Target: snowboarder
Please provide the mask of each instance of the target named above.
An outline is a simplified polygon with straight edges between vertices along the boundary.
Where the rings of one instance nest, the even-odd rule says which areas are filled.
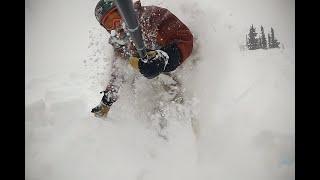
[[[181,22],[178,18],[167,9],[156,6],[141,6],[140,0],[136,1],[134,4],[134,9],[137,14],[140,27],[142,31],[142,35],[147,51],[148,56],[144,58],[138,58],[137,50],[130,40],[130,36],[127,29],[115,4],[115,0],[100,0],[95,9],[95,14],[96,18],[102,27],[104,27],[110,35],[109,42],[114,48],[115,56],[126,60],[133,68],[137,70],[145,77],[149,79],[155,78],[162,73],[169,73],[173,71],[189,57],[193,48],[193,35],[186,25]],[[96,117],[106,117],[111,106],[118,98],[117,94],[122,82],[121,77],[116,67],[113,67],[111,78],[104,92],[99,92],[104,94],[101,101],[91,112],[95,114]]]

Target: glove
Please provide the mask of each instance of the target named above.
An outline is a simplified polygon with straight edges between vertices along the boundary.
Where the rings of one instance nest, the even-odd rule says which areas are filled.
[[[96,106],[96,107],[91,110],[92,114],[93,112],[96,118],[97,117],[101,118],[106,117],[110,109],[110,107],[106,105],[102,102],[100,102],[100,104]]]
[[[153,50],[147,52],[147,58],[145,59],[143,59],[135,57],[130,57],[129,60],[130,65],[135,69],[138,69],[142,75],[143,75],[149,79],[151,79],[157,76],[162,72],[165,70],[166,66],[168,63],[169,58],[168,54],[164,51],[160,50]]]
[[[104,93],[104,94],[101,101],[99,105],[98,105],[90,111],[97,117],[106,117],[112,104],[117,101],[118,97],[117,95],[118,89],[117,87],[113,85],[108,85],[110,86],[107,86],[106,90],[99,93]]]

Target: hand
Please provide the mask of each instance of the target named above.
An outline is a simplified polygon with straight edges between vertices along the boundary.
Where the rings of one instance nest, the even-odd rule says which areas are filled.
[[[151,79],[157,76],[162,72],[163,72],[165,68],[168,63],[169,57],[167,53],[161,50],[153,50],[147,52],[147,58],[145,59],[143,59],[135,57],[130,57],[129,60],[130,65],[135,69],[138,69],[142,75],[143,74],[146,77],[150,79]]]
[[[101,93],[103,92],[104,94],[101,101],[99,105],[98,105],[90,111],[95,114],[95,116],[100,118],[105,117],[106,117],[112,104],[118,99],[117,92],[118,92],[118,88],[117,87],[113,85],[108,85],[105,91],[99,92]]]
[[[93,113],[94,113],[95,117],[103,118],[104,116],[104,119],[107,115],[109,111],[110,107],[101,102],[99,102],[101,103],[90,111]]]

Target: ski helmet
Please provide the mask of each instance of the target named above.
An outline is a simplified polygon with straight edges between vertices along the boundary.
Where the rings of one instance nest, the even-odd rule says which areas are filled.
[[[100,0],[96,6],[95,11],[95,16],[99,23],[101,24],[102,17],[108,12],[112,9],[116,7],[114,0]]]

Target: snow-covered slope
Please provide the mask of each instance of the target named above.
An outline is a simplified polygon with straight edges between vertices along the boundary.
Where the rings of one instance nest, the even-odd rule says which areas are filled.
[[[30,0],[26,2],[26,83],[25,87],[26,101],[26,179],[35,180],[94,179],[136,180],[179,179],[193,180],[220,179],[273,179],[277,180],[294,179],[295,160],[294,155],[294,65],[294,1],[280,1],[228,0],[199,1],[189,0],[142,0],[142,4],[153,4],[166,7],[190,27],[196,38],[194,51],[188,62],[178,69],[177,73],[182,80],[188,105],[169,104],[165,107],[170,113],[168,133],[170,138],[167,142],[155,134],[156,130],[150,121],[151,107],[158,103],[154,98],[157,93],[152,87],[152,80],[138,79],[137,86],[133,93],[131,85],[125,85],[121,92],[121,98],[114,104],[107,120],[96,119],[90,112],[91,108],[97,104],[101,97],[99,93],[104,87],[108,77],[112,48],[107,44],[108,35],[95,21],[93,10],[97,0],[42,1]],[[284,44],[284,48],[270,50],[240,51],[239,43],[243,43],[245,34],[251,24],[262,25],[267,29],[273,27],[280,42]],[[196,117],[200,124],[200,132],[198,138],[193,135],[189,119],[189,113]],[[128,68],[128,79],[134,73]]]

